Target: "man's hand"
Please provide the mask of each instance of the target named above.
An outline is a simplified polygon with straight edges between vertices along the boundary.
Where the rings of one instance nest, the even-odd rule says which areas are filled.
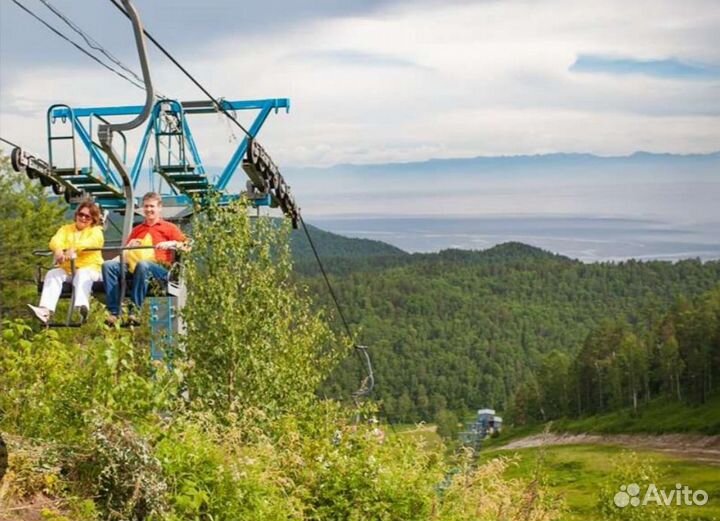
[[[156,244],[155,243],[155,248],[164,250],[175,249],[178,247],[178,241],[174,241],[170,240],[172,241],[163,241]]]
[[[60,250],[55,250],[53,253],[55,262],[58,264],[62,264],[65,260],[65,254],[63,250],[59,249]]]
[[[126,247],[137,247],[142,245],[142,241],[139,239],[131,239],[126,243]],[[122,250],[121,255],[124,262],[127,258],[127,250]]]

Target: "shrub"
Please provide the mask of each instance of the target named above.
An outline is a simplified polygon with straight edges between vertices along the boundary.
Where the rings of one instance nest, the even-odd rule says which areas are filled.
[[[184,258],[189,299],[183,313],[187,326],[185,349],[195,368],[187,375],[191,398],[203,400],[205,406],[224,413],[256,407],[275,412],[294,410],[312,401],[317,388],[340,357],[346,355],[349,342],[340,343],[325,322],[322,315],[312,312],[309,298],[291,283],[287,225],[278,226],[268,219],[257,219],[251,223],[245,204],[237,203],[225,209],[213,205],[194,219],[192,251]]]
[[[183,406],[179,394],[183,379],[182,365],[179,361],[173,368],[149,360],[147,350],[134,343],[131,334],[125,331],[104,331],[103,336],[90,334],[79,344],[63,341],[56,330],[45,330],[35,332],[21,321],[5,321],[0,341],[0,426],[22,435],[70,444],[87,440],[92,429],[88,419],[98,416],[128,420],[147,420],[171,413]]]
[[[653,504],[649,504],[638,508],[630,506],[623,508],[616,506],[614,502],[616,494],[621,491],[620,487],[636,484],[642,492],[647,489],[648,485],[659,482],[659,473],[656,467],[634,452],[624,452],[617,460],[612,471],[608,475],[601,485],[598,503],[598,510],[602,513],[603,519],[610,521],[620,520],[635,521],[669,521],[677,519],[677,513],[675,509]]]
[[[475,465],[472,449],[466,449],[462,454],[458,466],[445,490],[436,519],[444,521],[494,521],[500,519],[511,521],[550,521],[560,518],[562,504],[547,492],[539,476],[528,482],[504,478],[503,474],[513,461],[502,457],[494,459],[480,466]]]
[[[97,478],[97,503],[108,520],[127,521],[141,521],[153,516],[160,518],[165,510],[165,494],[167,487],[160,463],[154,455],[151,445],[128,424],[98,422],[93,432],[93,465],[99,470]]]

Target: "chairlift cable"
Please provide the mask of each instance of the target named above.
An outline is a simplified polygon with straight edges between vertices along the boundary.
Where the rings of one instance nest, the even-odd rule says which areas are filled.
[[[96,40],[84,31],[81,28],[55,7],[47,0],[39,0],[43,4],[67,25],[83,38],[89,47],[100,52],[110,60],[136,79],[140,83],[144,85],[144,80],[138,76],[135,72],[124,64],[117,58],[108,51]]]
[[[41,23],[57,35],[68,42],[102,66],[131,83],[131,84],[144,91],[145,90],[145,86],[136,82],[121,72],[110,66],[69,38],[57,29],[36,14],[17,0],[12,0],[16,5]]]
[[[349,338],[352,339],[352,332],[343,312],[338,299],[308,229],[300,213],[299,219],[317,262],[343,325]],[[369,395],[374,386],[374,375],[371,360],[366,346],[354,345],[354,350],[361,362],[366,368],[366,376],[361,382],[360,386],[352,395],[353,399],[358,402],[359,398]]]
[[[19,148],[19,146],[12,142],[4,138],[0,137],[0,141],[1,141],[15,148]]]
[[[312,250],[318,264],[331,296],[349,338],[352,338],[352,332],[341,308],[335,292],[330,281],[326,271],[323,265],[317,250],[302,216],[300,214],[299,219],[303,226],[304,231]]]
[[[143,29],[145,36],[175,65],[212,101],[216,108],[235,124],[247,137],[252,138],[250,132],[223,106],[222,99],[217,99],[164,48],[147,30]],[[119,71],[108,65],[66,36],[22,4],[17,0],[12,0],[15,4],[56,34],[101,65],[144,91],[146,86],[137,83]],[[298,215],[299,219],[303,226],[304,231],[315,257],[346,332],[349,338],[352,338],[352,332],[350,328],[317,250],[302,216]],[[374,382],[371,363],[365,346],[355,346],[355,350],[359,357],[367,363],[368,374],[361,384],[361,388],[352,395],[356,398],[368,394]],[[40,0],[50,9],[80,34],[91,47],[107,55],[103,50],[95,48],[88,40],[85,35],[48,5],[45,1]],[[129,19],[131,17],[116,0],[109,1]],[[4,139],[0,139],[12,146],[17,146]],[[123,65],[117,64],[126,69]]]

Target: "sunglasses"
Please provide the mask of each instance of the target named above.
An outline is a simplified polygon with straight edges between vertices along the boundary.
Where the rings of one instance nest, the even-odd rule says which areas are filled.
[[[76,214],[76,217],[84,220],[88,220],[92,219],[92,216],[90,214],[81,212]]]

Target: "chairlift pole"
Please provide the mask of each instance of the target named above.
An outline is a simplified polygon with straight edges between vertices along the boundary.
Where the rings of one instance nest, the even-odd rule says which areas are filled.
[[[122,244],[126,242],[131,232],[135,207],[134,203],[133,186],[127,167],[112,146],[113,131],[127,131],[137,128],[147,120],[151,112],[154,99],[154,92],[150,74],[144,37],[144,30],[138,14],[130,0],[122,0],[125,9],[131,19],[139,58],[146,90],[146,100],[142,112],[129,122],[118,124],[103,124],[98,126],[98,136],[102,147],[120,174],[122,180],[124,193],[126,202],[122,236]]]

